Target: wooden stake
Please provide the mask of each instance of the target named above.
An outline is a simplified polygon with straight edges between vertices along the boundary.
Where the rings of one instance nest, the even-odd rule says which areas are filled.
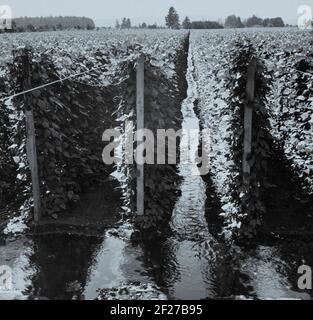
[[[32,187],[34,203],[34,220],[37,225],[40,221],[41,217],[41,207],[40,186],[38,170],[38,165],[36,145],[36,138],[34,121],[33,110],[31,99],[31,96],[28,94],[24,94],[24,104],[26,119],[27,149],[27,153],[28,161],[30,166],[32,183]],[[27,90],[31,88],[31,73],[29,59],[29,50],[25,49],[22,57],[23,59],[23,75],[24,77],[23,90]]]
[[[250,62],[248,67],[247,80],[247,88],[246,86],[247,100],[245,105],[244,120],[244,140],[243,163],[243,180],[244,184],[248,184],[251,172],[251,167],[249,163],[249,157],[251,156],[252,148],[252,141],[253,119],[253,112],[255,93],[255,79],[257,64],[255,58],[252,58]]]
[[[137,59],[137,67],[136,74],[137,72],[136,81],[136,104],[137,126],[137,132],[144,129],[144,63],[145,59],[143,54]],[[144,215],[144,165],[142,160],[140,164],[137,163],[137,214],[141,216]],[[144,137],[137,136],[137,144],[144,141]]]

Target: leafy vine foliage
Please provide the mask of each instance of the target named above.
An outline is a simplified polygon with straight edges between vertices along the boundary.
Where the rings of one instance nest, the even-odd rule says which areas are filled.
[[[13,159],[12,151],[10,148],[10,126],[11,122],[10,119],[10,115],[7,111],[6,103],[0,103],[0,146],[1,144],[0,153],[0,170],[1,174],[0,185],[0,208],[3,209],[7,204],[13,200],[16,194],[17,190],[15,183],[16,178],[17,166]],[[5,92],[4,84],[2,84],[0,91]]]
[[[265,69],[258,61],[255,86],[255,94],[253,118],[252,152],[249,156],[249,161],[251,168],[251,174],[247,183],[243,183],[242,165],[243,151],[244,117],[244,109],[247,98],[246,89],[248,64],[255,55],[255,50],[249,40],[245,39],[241,39],[235,43],[234,48],[236,53],[232,63],[230,80],[227,86],[232,89],[228,103],[234,113],[233,122],[233,130],[234,134],[233,145],[233,152],[236,166],[239,173],[234,182],[234,197],[238,201],[241,211],[238,215],[237,219],[243,224],[238,231],[238,236],[251,237],[255,234],[262,223],[262,217],[266,212],[266,208],[262,196],[269,186],[267,179],[268,161],[271,157],[271,153],[272,139],[269,133],[269,122],[266,107],[266,94],[269,89],[268,78],[264,76]]]
[[[0,184],[0,205],[2,212],[6,216],[2,221],[6,221],[8,214],[12,209],[17,210],[25,201],[29,197],[30,185],[30,179],[27,168],[28,166],[26,154],[25,114],[23,110],[23,106],[17,100],[14,106],[12,99],[0,102],[0,121],[1,125],[0,138],[0,171],[1,175]],[[21,59],[15,59],[13,63],[8,64],[5,69],[6,71],[4,77],[0,80],[1,84],[1,89],[3,96],[7,96],[21,89],[22,75],[18,72],[22,63]],[[9,81],[5,76],[9,75]]]
[[[13,195],[20,194],[23,201],[31,200],[31,177],[26,152],[25,107],[32,108],[34,114],[42,206],[44,215],[49,216],[62,215],[80,200],[81,194],[105,182],[114,169],[113,165],[103,164],[102,153],[107,142],[102,142],[102,135],[105,130],[119,126],[122,130],[126,120],[135,120],[136,94],[136,75],[133,61],[129,59],[123,63],[119,73],[116,77],[119,81],[103,87],[80,82],[79,79],[68,80],[30,92],[27,100],[30,105],[26,106],[24,96],[20,96],[10,100],[11,122],[9,113],[1,113],[1,123],[5,124],[1,133],[1,142],[5,151],[10,149],[11,153],[1,152],[1,162],[7,167],[1,171],[9,177],[2,180],[1,191],[9,201],[8,189]],[[150,64],[148,55],[146,55],[145,77],[146,127],[156,133],[159,128],[180,130],[181,126],[181,101],[185,98],[186,90],[185,74],[187,62],[188,38],[186,38],[177,51],[175,75],[170,79],[157,67]],[[145,206],[146,212],[145,217],[135,217],[135,224],[143,235],[153,237],[160,233],[171,217],[178,194],[179,177],[176,165],[146,165],[145,182]],[[29,77],[30,85],[33,88],[59,79],[57,67],[49,56],[44,53],[34,53],[30,51],[28,57],[31,70],[25,74],[21,52],[17,52],[12,65],[9,65],[10,81],[6,95],[25,90],[25,77]],[[126,203],[134,213],[136,173],[135,165],[128,167],[122,164],[126,170],[128,195],[125,196]],[[98,52],[95,59],[106,61],[105,57]],[[134,52],[134,48],[130,48],[130,54]]]
[[[120,96],[119,86],[112,85],[104,88],[92,86],[74,81],[64,81],[63,83],[50,86],[30,93],[30,101],[34,114],[36,133],[36,139],[43,211],[45,215],[50,215],[62,213],[78,201],[83,192],[104,182],[112,171],[112,167],[103,163],[102,152],[105,144],[102,140],[102,135],[105,130],[116,126],[112,117]],[[31,87],[35,87],[58,79],[57,72],[53,64],[46,55],[42,54],[34,59],[30,54],[31,70],[29,75],[24,75],[20,56],[16,57],[11,70],[16,76],[12,77],[16,91],[23,90],[23,77],[30,76]],[[21,135],[25,141],[24,99],[19,97],[13,100],[14,110],[19,110],[22,114],[22,121],[19,121]],[[28,166],[24,166],[26,175],[21,179],[30,183]],[[23,156],[26,156],[24,140]],[[21,145],[21,141],[16,141],[16,145]],[[125,63],[123,74],[127,67]]]
[[[175,76],[170,81],[155,67],[146,62],[145,67],[145,126],[153,132],[155,137],[157,137],[157,129],[173,129],[177,131],[181,129],[182,116],[180,108],[181,102],[185,99],[187,87],[186,78],[187,59],[189,43],[189,36],[187,36],[178,50],[175,58],[176,64],[176,69]],[[168,225],[171,218],[175,203],[179,195],[179,185],[181,181],[176,164],[169,164],[167,161],[165,165],[149,164],[145,164],[145,215],[136,217],[136,225],[145,239],[152,239],[161,235],[164,230]],[[179,158],[179,137],[176,141],[176,157]],[[167,160],[170,151],[167,148],[169,141],[167,141],[165,155]],[[155,162],[157,158],[157,147],[155,142],[154,151]]]

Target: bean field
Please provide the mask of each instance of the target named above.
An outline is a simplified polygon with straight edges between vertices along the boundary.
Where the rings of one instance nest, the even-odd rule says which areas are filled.
[[[64,31],[12,34],[0,34],[0,265],[7,264],[13,269],[13,290],[0,293],[0,299],[96,299],[100,300],[147,299],[165,300],[228,299],[312,299],[312,292],[298,289],[298,268],[302,264],[313,265],[313,33],[292,28],[222,30],[118,30]],[[180,161],[163,164],[146,163],[140,167],[127,161],[127,147],[136,143],[129,139],[142,117],[145,128],[156,134],[157,130],[182,130],[183,136],[176,145],[177,153],[184,151],[192,155],[188,162]],[[103,162],[102,154],[109,141],[102,138],[107,129],[118,129],[117,161],[108,165]],[[30,114],[33,120],[32,153],[28,118]],[[140,64],[144,71],[141,92],[138,84]],[[199,133],[185,139],[184,134],[190,131]],[[144,198],[138,197],[140,180]],[[157,149],[155,145],[150,151],[157,159]],[[142,115],[137,111],[140,104],[143,108]],[[139,213],[139,201],[144,211]],[[37,196],[34,177],[37,177]],[[207,169],[201,174],[201,166]]]

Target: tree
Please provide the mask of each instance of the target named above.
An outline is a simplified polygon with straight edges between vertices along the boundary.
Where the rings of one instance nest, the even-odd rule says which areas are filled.
[[[179,16],[174,7],[170,7],[168,14],[165,18],[166,22],[166,26],[169,28],[174,29],[179,29],[180,27],[180,25]]]
[[[274,18],[268,18],[264,19],[263,24],[264,27],[284,27],[285,25],[285,24],[282,18],[281,17],[278,17]]]
[[[148,27],[147,24],[148,23],[143,22],[140,26],[139,24],[139,28],[146,29]]]
[[[129,18],[125,18],[125,16],[122,21],[121,28],[123,29],[127,29],[131,28],[131,20]]]
[[[148,25],[148,29],[158,29],[157,23],[155,23],[151,25]]]
[[[191,23],[191,29],[223,29],[223,27],[219,22],[213,21],[194,21],[192,22]]]
[[[188,16],[186,16],[182,24],[182,27],[185,29],[191,29],[191,22]]]
[[[125,29],[126,27],[127,22],[125,21],[128,20],[124,17],[122,20],[121,27],[121,29]]]
[[[232,15],[228,16],[225,22],[225,28],[243,28],[244,26],[242,22],[240,17],[236,17],[235,15]]]
[[[27,31],[30,32],[34,32],[36,30],[34,26],[31,24],[29,24],[26,28]]]
[[[249,27],[256,27],[263,26],[263,19],[258,17],[254,15],[253,16],[247,19],[247,21],[246,26]]]
[[[12,32],[16,32],[17,30],[17,26],[15,21],[13,19],[12,22],[11,28]]]
[[[276,17],[278,18],[272,18],[271,21],[275,28],[276,27],[285,27],[285,24],[282,18],[280,17]]]
[[[121,27],[120,22],[119,24],[119,20],[116,20],[115,27],[116,29],[120,29]]]

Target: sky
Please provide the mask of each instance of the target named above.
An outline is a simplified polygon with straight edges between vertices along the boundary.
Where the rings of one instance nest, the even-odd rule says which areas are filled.
[[[5,0],[0,0],[0,5],[7,5],[11,6],[14,17],[25,16],[54,16],[63,15],[86,16],[94,19],[98,26],[113,26],[116,20],[125,16],[131,18],[133,25],[142,22],[164,24],[164,18],[170,6],[174,6],[180,15],[182,20],[186,15],[193,19],[201,19],[224,20],[229,14],[235,14],[245,18],[255,14],[263,18],[281,16],[288,23],[296,23],[298,15],[297,10],[300,5],[305,4],[313,7],[313,0],[210,0],[106,0]]]

